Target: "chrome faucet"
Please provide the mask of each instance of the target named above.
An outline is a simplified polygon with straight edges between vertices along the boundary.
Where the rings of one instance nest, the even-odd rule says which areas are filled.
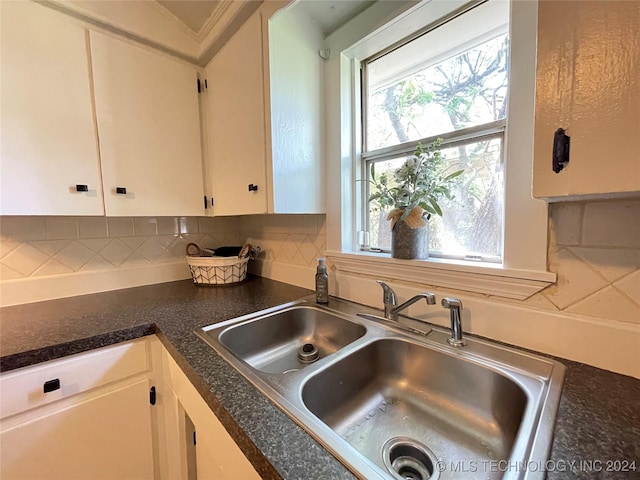
[[[434,305],[436,301],[435,295],[431,293],[421,293],[416,295],[400,305],[397,305],[397,296],[390,286],[378,279],[377,282],[383,289],[383,294],[384,314],[385,318],[394,321],[398,321],[398,317],[400,312],[421,299],[425,299],[428,305]]]
[[[463,337],[463,333],[461,323],[461,317],[462,303],[460,299],[447,297],[440,302],[442,306],[450,310],[451,330],[451,336],[448,340],[449,344],[455,347],[461,347],[467,344]]]

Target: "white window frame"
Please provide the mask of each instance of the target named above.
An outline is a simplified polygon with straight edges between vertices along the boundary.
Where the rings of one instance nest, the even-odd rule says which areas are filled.
[[[359,250],[357,231],[362,222],[362,212],[358,207],[362,173],[358,160],[361,155],[360,90],[359,67],[361,61],[469,3],[468,0],[433,0],[420,2],[378,2],[326,39],[325,46],[332,54],[325,65],[327,189],[327,255],[337,272],[404,281],[412,284],[434,286],[522,300],[545,288],[556,280],[556,275],[547,271],[548,208],[546,202],[531,197],[535,92],[535,75],[537,20],[537,2],[512,1],[510,11],[510,66],[508,120],[504,146],[505,150],[504,248],[502,265],[431,258],[427,260],[400,260]]]

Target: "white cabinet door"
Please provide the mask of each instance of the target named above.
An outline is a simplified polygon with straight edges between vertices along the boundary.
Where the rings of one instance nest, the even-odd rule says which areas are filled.
[[[165,350],[164,353],[164,371],[165,381],[168,387],[166,396],[165,411],[167,415],[167,428],[170,449],[181,449],[180,459],[173,459],[174,464],[168,469],[173,478],[178,478],[178,471],[181,479],[216,480],[258,480],[260,477],[220,422],[177,364]],[[194,430],[197,440],[194,446]],[[175,465],[176,461],[181,462],[179,467]]]
[[[162,392],[160,343],[156,338],[151,337],[105,347],[0,374],[0,479],[147,479],[158,478],[166,469],[162,461],[165,456],[164,429],[161,400],[152,406],[150,400],[150,389],[152,385]]]
[[[70,480],[154,479],[154,473],[152,416],[149,401],[150,381],[146,379],[60,409],[48,410],[43,415],[1,430],[0,435],[1,476],[3,480],[24,479],[35,480],[39,479],[48,480],[60,479]]]
[[[196,69],[176,59],[96,32],[90,34],[97,121],[104,182],[106,215],[111,216],[204,215],[203,182]],[[125,188],[127,193],[117,193],[119,188]]]
[[[93,112],[87,51],[86,30],[72,23],[64,16],[33,2],[2,1],[1,6],[1,76],[0,179],[0,215],[104,215],[96,135]],[[86,185],[87,192],[77,192],[76,185]]]
[[[260,12],[255,12],[214,57],[205,69],[208,82],[207,97],[207,125],[209,162],[212,172],[212,190],[214,201],[213,214],[218,215],[255,214],[267,212],[268,186],[266,182],[265,105],[264,101],[263,48],[262,26]],[[253,185],[258,190],[249,190],[249,185]]]
[[[215,202],[213,215],[272,213],[324,213],[324,168],[322,162],[322,143],[324,123],[323,90],[324,64],[317,51],[322,47],[323,37],[319,27],[299,7],[279,11],[290,2],[273,1],[266,3],[246,21],[213,58],[205,70],[208,83],[207,108],[208,161],[212,178],[210,184]],[[258,186],[258,191],[251,191],[250,185]]]
[[[537,197],[554,197],[561,199],[566,196],[640,192],[640,48],[640,7],[638,2],[613,1],[566,2],[540,1],[538,8],[538,41],[536,89],[535,148],[533,194]],[[564,128],[570,137],[570,160],[566,168],[558,173],[552,172],[553,135],[558,128]]]

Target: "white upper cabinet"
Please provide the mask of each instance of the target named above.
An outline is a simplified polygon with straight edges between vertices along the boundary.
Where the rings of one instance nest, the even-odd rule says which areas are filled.
[[[205,73],[207,80],[207,129],[209,164],[212,177],[212,191],[214,199],[214,215],[254,214],[267,212],[266,155],[262,36],[261,12],[256,12],[249,18],[207,65]]]
[[[214,57],[205,69],[208,82],[206,135],[208,139],[209,188],[214,200],[213,215],[230,215],[264,213],[320,213],[324,211],[324,169],[322,164],[323,100],[324,63],[318,52],[322,47],[323,37],[319,27],[296,6],[277,11],[289,2],[267,2],[251,16]]]
[[[535,147],[533,196],[560,199],[575,196],[607,196],[611,194],[640,194],[640,47],[640,8],[637,2],[613,1],[572,2],[540,1],[538,8],[538,37],[536,89]],[[570,138],[570,161],[559,173],[552,172],[553,133],[559,128],[564,129]]]
[[[0,215],[103,215],[102,190],[87,57],[86,31],[71,22],[64,16],[31,2],[2,1],[1,6],[1,86]]]
[[[95,102],[102,164],[106,213],[111,216],[204,215],[199,112],[196,69],[171,57],[95,32],[91,32],[91,49],[95,94]]]

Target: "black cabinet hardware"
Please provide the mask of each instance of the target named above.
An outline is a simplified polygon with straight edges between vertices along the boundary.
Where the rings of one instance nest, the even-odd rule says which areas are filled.
[[[44,393],[48,393],[57,390],[59,390],[61,386],[60,384],[60,380],[58,379],[54,379],[45,382],[43,388]]]
[[[126,187],[116,187],[116,194],[119,194],[126,195],[127,192]]]
[[[206,195],[204,197],[204,208],[207,209],[208,207],[208,203]]]
[[[570,137],[566,135],[566,131],[559,127],[554,134],[552,168],[555,173],[558,173],[564,169],[569,162],[570,141]]]
[[[150,389],[150,404],[155,406],[157,398],[156,397],[156,387],[154,386],[153,385]]]
[[[88,192],[88,185],[80,184],[76,184],[76,191],[79,192]]]
[[[248,186],[248,191],[257,191],[258,189],[258,185],[250,184]]]

